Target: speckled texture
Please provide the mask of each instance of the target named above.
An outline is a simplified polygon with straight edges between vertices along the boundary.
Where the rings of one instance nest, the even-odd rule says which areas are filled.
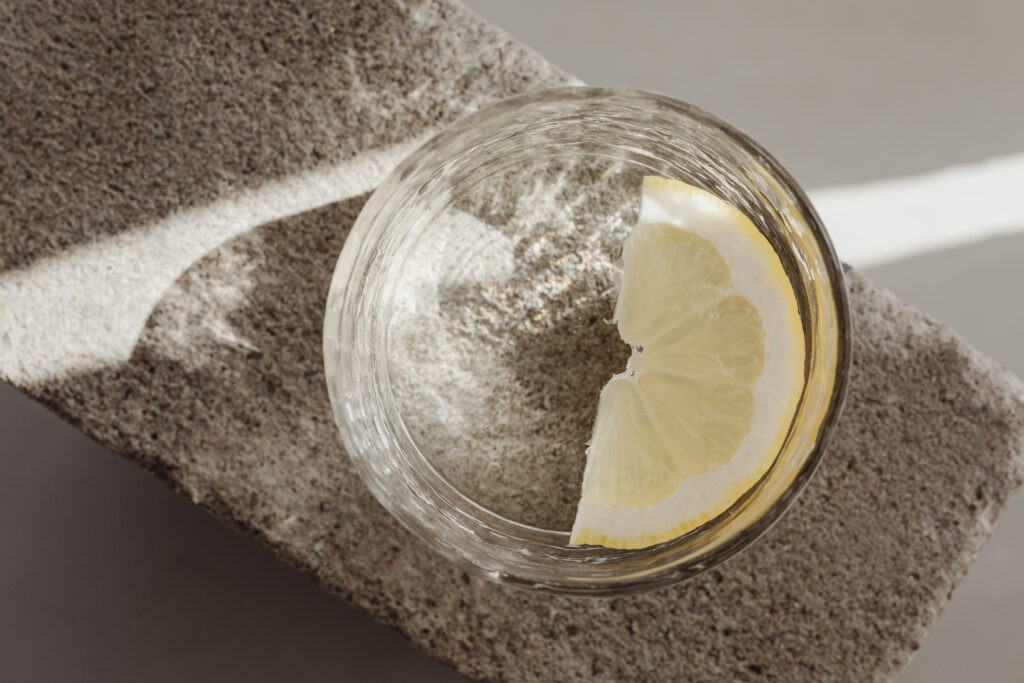
[[[567,159],[546,158],[497,173],[431,222],[429,243],[435,258],[418,257],[399,277],[397,298],[416,304],[398,307],[391,319],[389,362],[397,408],[417,446],[455,486],[478,502],[511,519],[544,528],[570,530],[579,501],[587,444],[592,432],[600,391],[611,376],[624,371],[630,351],[613,323],[614,291],[622,242],[637,216],[642,171],[606,158],[574,157]]]
[[[418,0],[375,2],[220,3],[209,0],[188,3],[46,0],[42,2],[2,2],[0,93],[4,108],[0,123],[0,225],[0,268],[20,266],[65,247],[128,229],[183,207],[198,205],[244,187],[408,138],[504,95],[566,80],[537,57],[450,4]],[[61,230],[51,228],[59,217]]]
[[[20,386],[107,446],[141,463],[213,513],[255,535],[295,566],[473,678],[493,680],[873,680],[892,676],[917,646],[1022,477],[1024,397],[1019,383],[943,328],[851,273],[855,345],[849,403],[818,475],[788,515],[756,545],[724,566],[684,585],[643,596],[605,600],[556,598],[506,590],[468,576],[408,536],[370,497],[336,443],[319,359],[321,311],[336,254],[365,197],[361,196],[258,227],[213,249],[181,275],[152,312],[129,360],[55,374]],[[302,3],[222,13],[216,3],[172,10],[157,4],[51,2],[4,3],[0,39],[0,279],[65,249],[316,163],[406,138],[490,99],[567,78],[457,7],[434,3]],[[0,344],[19,331],[1,314]]]

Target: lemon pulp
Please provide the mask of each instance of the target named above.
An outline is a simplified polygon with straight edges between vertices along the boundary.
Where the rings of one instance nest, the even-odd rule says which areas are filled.
[[[766,472],[783,446],[804,382],[804,338],[795,296],[777,253],[745,214],[706,190],[678,181],[648,176],[643,181],[639,220],[624,243],[622,277],[614,316],[621,338],[634,349],[624,373],[614,376],[602,389],[585,469],[581,496],[570,538],[571,545],[601,545],[623,549],[647,547],[683,535],[725,511]]]

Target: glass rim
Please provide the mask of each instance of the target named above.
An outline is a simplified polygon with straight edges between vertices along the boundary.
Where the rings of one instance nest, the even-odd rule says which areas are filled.
[[[360,475],[377,498],[403,525],[430,541],[447,555],[497,581],[549,591],[604,595],[652,588],[679,581],[727,559],[769,529],[782,516],[809,481],[822,458],[845,399],[850,363],[850,314],[842,267],[819,217],[802,189],[770,154],[743,133],[698,108],[666,96],[633,89],[584,86],[568,86],[537,91],[497,102],[468,116],[446,128],[399,164],[369,199],[349,235],[335,269],[325,317],[324,338],[325,368],[332,408],[344,444]],[[714,132],[756,162],[791,200],[818,253],[817,260],[829,287],[823,291],[834,310],[835,356],[827,402],[814,431],[813,444],[784,488],[750,521],[706,552],[686,555],[656,566],[636,562],[638,558],[676,547],[711,527],[725,528],[774,471],[778,462],[728,509],[695,530],[676,539],[641,550],[621,551],[602,548],[567,548],[568,532],[541,528],[510,519],[478,503],[448,480],[419,450],[401,422],[385,419],[391,432],[371,446],[352,419],[349,392],[339,385],[353,376],[341,347],[354,335],[367,264],[373,257],[377,244],[392,226],[387,219],[404,191],[427,170],[456,160],[466,139],[533,108],[618,103],[660,108]],[[420,467],[415,472],[398,469],[398,476],[382,477],[372,450],[384,443],[416,459],[395,461]],[[487,547],[508,549],[508,542],[529,545],[527,566],[486,556]],[[578,560],[573,567],[600,567],[605,573],[560,572],[556,554],[569,550]],[[378,381],[387,392],[386,355],[378,372]],[[792,425],[794,430],[805,399],[803,395]],[[413,496],[415,505],[395,499],[403,495]],[[439,533],[438,524],[455,533],[454,537]],[[607,571],[628,565],[632,569],[622,572]]]

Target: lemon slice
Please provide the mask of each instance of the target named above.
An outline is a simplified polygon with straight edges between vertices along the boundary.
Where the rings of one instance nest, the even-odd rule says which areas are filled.
[[[724,512],[767,471],[779,453],[795,411],[804,382],[804,337],[794,292],[776,252],[747,216],[710,192],[678,181],[648,176],[643,181],[639,221],[624,242],[622,280],[614,315],[621,338],[634,349],[624,373],[614,376],[602,390],[570,543],[628,549],[645,547],[676,538]]]

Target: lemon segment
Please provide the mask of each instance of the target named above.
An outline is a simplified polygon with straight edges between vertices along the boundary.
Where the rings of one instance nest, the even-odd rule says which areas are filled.
[[[777,253],[745,214],[708,191],[677,181],[647,176],[643,181],[639,221],[624,242],[622,278],[614,315],[621,338],[634,349],[625,372],[612,378],[602,391],[587,457],[582,493],[570,539],[572,545],[600,545],[626,549],[647,547],[685,534],[724,512],[768,470],[786,438],[804,383],[804,337],[795,295]]]

